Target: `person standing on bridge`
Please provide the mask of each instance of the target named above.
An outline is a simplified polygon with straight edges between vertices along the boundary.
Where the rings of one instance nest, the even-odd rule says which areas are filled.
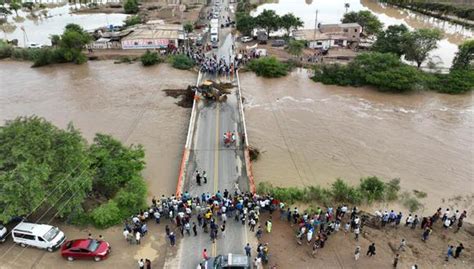
[[[195,175],[196,179],[196,183],[199,185],[197,186],[201,186],[201,176],[198,170],[196,170],[196,177]]]
[[[251,255],[251,247],[249,243],[247,243],[247,244],[244,248],[246,255],[246,256],[250,257]]]
[[[207,184],[207,178],[206,171],[203,170],[202,175],[203,180],[204,184]]]

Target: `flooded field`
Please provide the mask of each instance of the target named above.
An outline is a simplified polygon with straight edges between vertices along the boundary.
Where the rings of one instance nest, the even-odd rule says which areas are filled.
[[[329,185],[339,177],[356,184],[360,177],[375,175],[387,179],[400,178],[402,188],[407,191],[418,190],[428,192],[428,197],[423,200],[429,213],[434,207],[450,204],[472,209],[472,202],[474,186],[474,101],[472,95],[452,96],[433,93],[414,93],[405,95],[381,93],[371,89],[330,86],[315,83],[309,80],[307,70],[299,70],[285,78],[275,79],[262,79],[251,73],[243,73],[240,78],[245,99],[246,115],[250,144],[257,147],[262,153],[260,159],[253,165],[256,181],[270,181],[277,185],[288,186]]]
[[[46,3],[58,5],[58,6],[32,12],[21,10],[18,11],[18,18],[14,12],[12,15],[7,16],[7,23],[0,25],[0,37],[9,40],[18,39],[18,45],[21,47],[29,43],[37,43],[45,45],[51,45],[50,36],[56,34],[61,34],[67,24],[72,23],[78,24],[86,30],[93,30],[100,27],[105,27],[111,25],[122,25],[127,15],[125,14],[103,14],[99,13],[91,14],[75,14],[71,13],[72,9],[81,7],[79,5],[75,6],[59,1],[42,1]]]
[[[191,72],[177,70],[163,64],[155,67],[145,68],[138,64],[129,65],[125,64],[117,65],[110,61],[92,62],[82,65],[60,65],[38,68],[31,68],[29,63],[2,61],[0,65],[0,122],[24,115],[36,115],[44,117],[63,129],[69,122],[73,122],[90,141],[97,132],[110,134],[128,144],[139,143],[144,145],[146,152],[146,164],[145,177],[149,184],[150,195],[170,194],[175,192],[177,175],[189,119],[190,110],[175,105],[176,99],[164,95],[163,89],[183,88],[195,82],[196,74]]]
[[[457,45],[461,43],[466,39],[474,37],[474,31],[452,23],[406,10],[401,9],[381,4],[376,0],[340,0],[322,1],[300,0],[278,0],[271,3],[260,5],[253,14],[257,14],[266,9],[274,10],[277,14],[282,15],[290,12],[302,19],[304,23],[304,28],[310,29],[314,29],[316,16],[316,10],[318,10],[317,22],[322,24],[339,23],[345,12],[345,3],[349,3],[348,12],[353,11],[368,10],[372,12],[383,22],[385,27],[396,24],[406,24],[410,29],[427,28],[436,28],[442,30],[444,34],[443,38],[438,44],[438,49],[434,50],[430,53],[433,62],[443,67],[449,67],[457,50]]]

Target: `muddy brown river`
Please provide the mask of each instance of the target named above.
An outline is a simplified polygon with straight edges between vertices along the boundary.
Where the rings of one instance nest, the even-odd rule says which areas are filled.
[[[474,188],[473,95],[454,96],[431,93],[414,93],[405,95],[381,93],[371,89],[327,86],[309,81],[307,71],[299,70],[282,79],[262,79],[251,73],[241,74],[250,142],[263,152],[260,159],[253,165],[257,181],[268,181],[285,186],[326,185],[341,177],[355,184],[360,177],[374,175],[387,179],[399,177],[404,191],[420,190],[429,193],[423,201],[428,209],[449,204],[458,207],[470,207]],[[147,164],[145,175],[150,187],[150,195],[170,194],[175,191],[178,168],[184,143],[190,110],[175,105],[175,99],[164,95],[162,88],[181,88],[194,83],[197,74],[175,70],[164,64],[146,69],[137,64],[114,64],[110,61],[92,62],[82,65],[60,65],[33,69],[27,63],[2,61],[0,65],[0,121],[11,119],[21,115],[39,115],[62,127],[72,121],[89,140],[98,132],[111,134],[126,143],[141,143],[145,147]]]
[[[430,212],[437,206],[451,205],[458,209],[472,208],[474,184],[474,131],[473,112],[474,104],[472,95],[454,96],[431,93],[394,94],[380,93],[372,89],[328,86],[312,82],[306,70],[298,70],[284,79],[262,79],[251,73],[243,73],[241,77],[250,144],[260,149],[262,157],[253,165],[256,181],[270,181],[277,185],[287,186],[328,185],[340,177],[356,185],[360,177],[375,175],[385,179],[400,178],[403,191],[421,190],[429,194],[422,201]]]
[[[145,177],[149,183],[151,194],[159,195],[164,194],[169,195],[175,192],[177,175],[189,119],[190,110],[175,105],[176,99],[164,95],[163,89],[172,88],[182,88],[195,83],[196,73],[177,70],[165,65],[145,69],[138,64],[114,64],[110,60],[79,65],[61,65],[39,68],[30,68],[30,63],[12,62],[0,62],[0,122],[22,115],[37,115],[45,118],[63,129],[71,120],[82,132],[90,141],[97,132],[110,134],[128,144],[139,143],[144,145],[146,152],[146,162]]]

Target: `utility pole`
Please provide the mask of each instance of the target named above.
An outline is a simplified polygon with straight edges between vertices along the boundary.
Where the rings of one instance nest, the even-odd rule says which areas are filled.
[[[318,29],[318,10],[316,10],[315,20],[315,24],[314,31],[313,42],[316,38],[316,33]]]

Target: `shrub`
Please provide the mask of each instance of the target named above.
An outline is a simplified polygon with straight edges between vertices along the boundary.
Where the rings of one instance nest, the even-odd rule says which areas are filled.
[[[363,53],[359,55],[351,62],[346,66],[338,64],[327,64],[315,67],[312,79],[317,82],[321,82],[325,84],[334,84],[342,86],[348,86],[346,85],[356,86],[371,85],[382,91],[402,92],[414,89],[425,82],[423,73],[415,68],[401,62],[397,55],[390,53],[384,53],[373,52],[369,53]]]
[[[362,196],[359,190],[353,187],[348,185],[347,183],[340,179],[338,179],[331,185],[331,190],[334,201],[341,202],[346,202],[352,204],[360,204],[362,201]]]
[[[136,0],[127,0],[124,5],[124,10],[126,14],[134,14],[138,13],[139,9],[138,5],[138,1]]]
[[[255,72],[257,76],[261,76],[271,78],[286,76],[288,72],[289,68],[287,64],[281,62],[274,57],[264,57],[252,60],[248,65],[249,69]]]
[[[443,93],[454,94],[459,94],[468,92],[474,90],[474,72],[471,70],[453,70],[448,74],[436,74],[431,82],[429,86],[430,89]]]
[[[405,191],[402,195],[401,199],[403,206],[407,208],[411,214],[412,213],[417,211],[424,206],[423,205],[423,204],[418,201],[417,198],[411,196],[410,193],[406,192]]]
[[[392,179],[389,183],[386,183],[385,192],[385,200],[389,201],[393,201],[397,199],[398,197],[398,193],[400,189],[400,179],[398,178],[394,178],[396,179]]]
[[[369,203],[375,201],[379,201],[383,200],[385,189],[385,184],[375,176],[371,176],[373,177],[362,178],[361,181],[360,185],[360,189],[362,193],[365,197]]]
[[[94,225],[99,228],[106,228],[120,223],[122,219],[122,215],[118,206],[115,201],[110,201],[94,209],[91,213],[91,219]]]
[[[52,51],[48,48],[43,48],[38,50],[37,50],[33,53],[32,57],[33,63],[32,67],[38,67],[48,65],[52,63],[53,61],[53,55]]]
[[[143,66],[151,66],[161,62],[161,60],[159,57],[157,52],[152,52],[148,50],[140,57],[140,61],[141,60]]]
[[[317,201],[325,205],[329,205],[331,203],[332,197],[332,193],[328,190],[319,186],[310,186],[305,189],[305,196],[303,197],[303,201],[306,202],[312,202]]]
[[[12,46],[7,44],[1,43],[0,44],[0,59],[8,58],[12,55],[13,51],[14,50]]]
[[[194,65],[194,61],[186,55],[178,54],[179,55],[174,55],[170,57],[170,61],[173,67],[179,69],[183,70],[187,70],[191,69]]]
[[[413,191],[413,192],[416,197],[422,199],[420,198],[425,198],[427,197],[427,193],[422,191],[414,190]]]

